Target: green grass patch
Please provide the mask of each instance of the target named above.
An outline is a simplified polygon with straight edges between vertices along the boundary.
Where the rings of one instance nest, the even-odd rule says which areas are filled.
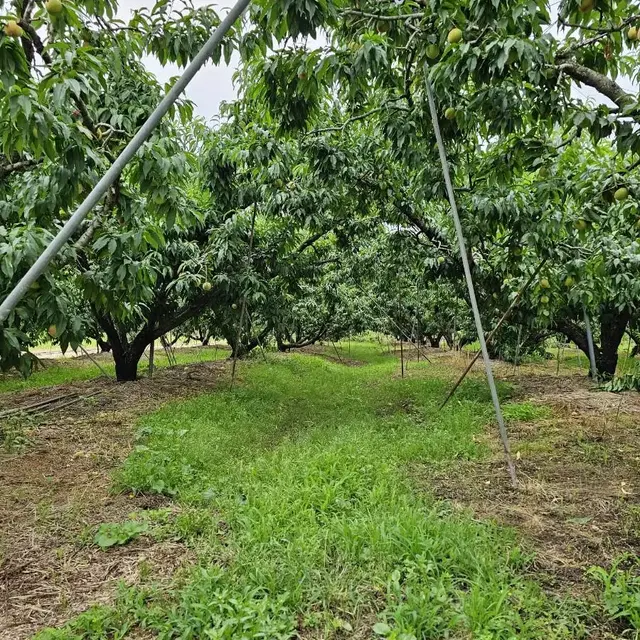
[[[0,393],[15,392],[20,390],[65,384],[79,381],[95,379],[101,375],[96,365],[86,358],[61,358],[47,361],[46,369],[39,369],[26,379],[16,374],[4,375],[0,374]],[[203,361],[210,361],[216,359],[223,359],[229,356],[229,350],[208,347],[200,349],[179,349],[175,351],[178,366]],[[168,366],[168,360],[163,351],[157,349],[155,354],[154,363],[156,368],[163,368]],[[109,375],[115,377],[115,365],[112,359],[99,358],[100,365]],[[148,360],[143,356],[138,368],[138,376],[144,376],[148,370]]]
[[[526,422],[549,418],[551,415],[551,411],[550,407],[542,405],[538,405],[528,402],[514,403],[510,402],[503,404],[502,408],[504,417],[507,420]]]
[[[482,456],[485,450],[473,440],[492,415],[488,391],[482,380],[469,380],[443,412],[437,409],[449,386],[437,365],[412,365],[414,373],[403,380],[396,377],[397,362],[380,353],[378,345],[351,344],[351,358],[368,361],[366,367],[349,367],[306,356],[274,357],[270,363],[241,364],[242,386],[175,404],[143,419],[139,443],[117,477],[118,487],[128,491],[169,493],[189,509],[197,532],[198,565],[177,581],[172,591],[143,587],[124,589],[114,606],[91,609],[61,630],[42,632],[40,639],[119,638],[138,626],[162,638],[293,638],[299,635],[318,638],[385,637],[401,640],[424,638],[577,638],[583,636],[584,609],[549,599],[524,573],[530,559],[522,552],[512,531],[475,519],[415,491],[405,470],[412,463],[439,465]],[[215,527],[203,526],[203,514],[208,512]],[[187,537],[191,520],[182,523],[182,538]],[[224,521],[224,536],[216,523]]]

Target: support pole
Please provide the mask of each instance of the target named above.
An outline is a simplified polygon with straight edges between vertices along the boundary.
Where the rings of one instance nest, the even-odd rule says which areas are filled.
[[[466,250],[466,245],[460,220],[450,175],[448,162],[439,124],[437,111],[429,77],[429,70],[426,64],[424,68],[426,89],[434,131],[440,156],[444,179],[452,213],[471,304],[486,371],[487,378],[490,389],[509,473],[513,485],[517,487],[517,480],[515,466],[511,455],[509,442],[488,352],[483,328]]]
[[[165,96],[134,137],[124,149],[101,179],[32,266],[0,305],[0,323],[4,322],[31,286],[42,274],[53,259],[75,232],[88,214],[99,201],[151,134],[196,74],[211,56],[214,50],[220,43],[225,35],[250,4],[251,0],[238,0],[178,80]]]
[[[508,318],[519,302],[521,297],[531,284],[540,271],[542,267],[545,263],[547,259],[543,259],[537,268],[526,283],[519,291],[509,307],[505,312],[491,332],[485,339],[487,344],[492,342],[495,335],[502,325]],[[480,356],[482,352],[478,351],[472,358],[465,370],[440,406],[441,410],[448,402],[460,385],[464,380],[471,369]],[[464,352],[464,357],[467,361],[467,352]]]
[[[154,368],[155,341],[156,340],[152,339],[149,350],[149,368],[148,372],[149,378],[153,378]]]
[[[591,368],[592,378],[597,381],[598,377],[593,336],[589,316],[585,307],[583,311],[584,313],[584,322],[585,320],[587,338],[590,361]]]
[[[111,377],[99,363],[88,353],[84,347],[80,344],[79,347],[80,349],[87,357],[100,371],[102,375],[108,379]]]

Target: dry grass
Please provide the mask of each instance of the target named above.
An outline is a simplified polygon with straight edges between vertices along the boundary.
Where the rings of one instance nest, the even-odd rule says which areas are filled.
[[[535,551],[537,567],[553,590],[578,595],[590,590],[584,571],[592,565],[608,565],[623,552],[640,553],[640,528],[631,523],[640,503],[640,395],[636,393],[615,394],[598,391],[586,377],[569,370],[561,376],[553,375],[541,365],[519,369],[515,377],[511,366],[498,363],[495,368],[498,378],[515,384],[515,396],[512,401],[551,407],[551,417],[510,421],[508,428],[519,476],[519,489],[515,492],[509,482],[494,425],[488,425],[483,440],[493,452],[490,458],[482,462],[461,461],[443,471],[434,472],[426,467],[412,469],[417,483],[464,508],[471,507],[480,518],[491,518],[518,528]],[[462,369],[465,363],[451,353],[448,358],[453,369]]]
[[[169,577],[175,569],[190,560],[190,554],[184,545],[141,538],[126,547],[105,553],[83,541],[83,537],[100,523],[122,521],[131,512],[160,506],[157,499],[111,494],[111,473],[131,451],[134,425],[139,416],[156,409],[167,401],[192,396],[218,386],[227,364],[219,362],[191,365],[158,372],[152,381],[143,379],[135,383],[118,384],[103,380],[82,382],[46,389],[34,389],[6,395],[2,399],[5,407],[21,406],[66,393],[86,393],[99,388],[103,393],[72,406],[48,413],[30,432],[31,446],[21,453],[1,454],[0,459],[0,638],[5,640],[29,637],[36,630],[45,626],[58,624],[85,608],[88,602],[99,603],[110,599],[120,579],[133,584],[152,574],[156,581]]]

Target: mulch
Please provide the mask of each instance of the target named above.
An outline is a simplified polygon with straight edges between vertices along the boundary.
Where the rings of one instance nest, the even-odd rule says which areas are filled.
[[[497,365],[497,377],[515,383],[515,395],[510,401],[543,405],[551,408],[551,417],[529,421],[511,421],[507,426],[519,476],[519,488],[514,491],[508,476],[495,424],[489,424],[480,439],[493,453],[484,461],[460,461],[444,470],[434,470],[421,465],[414,465],[412,476],[418,485],[463,509],[472,509],[479,517],[492,519],[518,529],[523,541],[535,554],[534,569],[553,592],[578,596],[593,594],[593,584],[585,573],[590,566],[609,566],[624,553],[640,554],[640,393],[614,394],[598,390],[586,376],[569,372],[560,376],[542,372],[538,364],[534,373],[522,371],[517,379],[508,365]]]

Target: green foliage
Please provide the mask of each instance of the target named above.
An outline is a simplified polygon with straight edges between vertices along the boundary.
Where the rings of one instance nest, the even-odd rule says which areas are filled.
[[[121,546],[126,544],[137,538],[142,534],[147,532],[149,527],[147,523],[133,520],[129,520],[122,523],[104,523],[100,525],[94,537],[94,543],[102,549],[106,549],[115,546]]]
[[[616,393],[626,391],[640,391],[640,371],[633,371],[614,378],[601,386],[602,390]]]
[[[622,556],[616,560],[608,570],[601,567],[590,567],[589,574],[602,588],[602,598],[605,609],[610,618],[621,623],[623,628],[640,630],[640,560],[634,556]]]
[[[37,418],[27,415],[20,414],[6,416],[1,418],[0,431],[0,446],[8,452],[13,452],[22,450],[31,443],[30,433],[37,424]]]

